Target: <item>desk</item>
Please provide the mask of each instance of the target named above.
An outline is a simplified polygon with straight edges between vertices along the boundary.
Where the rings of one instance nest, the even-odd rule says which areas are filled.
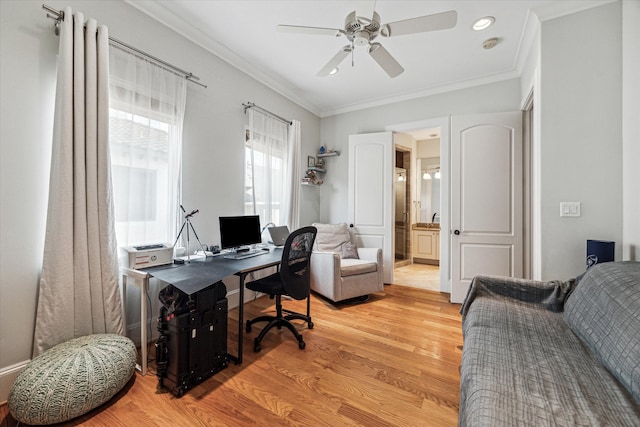
[[[147,349],[148,341],[146,324],[147,320],[147,297],[150,277],[155,277],[162,281],[175,286],[186,294],[191,294],[234,274],[239,277],[239,289],[238,343],[237,356],[228,354],[229,359],[238,364],[242,364],[244,322],[243,313],[245,282],[246,276],[251,273],[262,269],[280,265],[282,255],[282,248],[271,248],[269,253],[249,258],[238,260],[225,259],[221,256],[208,257],[204,259],[194,259],[190,263],[165,265],[138,270],[125,268],[121,269],[123,293],[123,304],[126,309],[126,290],[128,278],[138,279],[141,284],[141,301],[140,305],[141,319],[141,364],[135,367],[140,370],[142,375],[146,375],[147,369]],[[126,326],[126,310],[125,312],[125,328]]]

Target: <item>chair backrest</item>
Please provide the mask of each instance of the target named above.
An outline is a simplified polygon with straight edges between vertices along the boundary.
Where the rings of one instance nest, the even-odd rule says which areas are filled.
[[[280,274],[286,293],[295,299],[300,300],[309,296],[310,292],[310,260],[317,231],[316,227],[308,226],[293,231],[288,237],[284,246],[280,269]]]
[[[314,223],[312,225],[317,228],[317,235],[314,249],[319,251],[328,252],[341,253],[343,244],[351,242],[351,237],[347,223],[328,224]]]

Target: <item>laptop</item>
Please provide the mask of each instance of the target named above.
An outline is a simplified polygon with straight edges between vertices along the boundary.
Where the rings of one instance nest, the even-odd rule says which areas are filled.
[[[287,238],[290,233],[287,226],[277,226],[273,227],[269,227],[268,230],[270,234],[272,242],[276,246],[283,246]]]

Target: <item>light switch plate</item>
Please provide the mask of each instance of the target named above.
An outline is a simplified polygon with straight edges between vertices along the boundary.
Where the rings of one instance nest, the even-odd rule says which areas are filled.
[[[581,217],[581,202],[560,202],[560,217]]]

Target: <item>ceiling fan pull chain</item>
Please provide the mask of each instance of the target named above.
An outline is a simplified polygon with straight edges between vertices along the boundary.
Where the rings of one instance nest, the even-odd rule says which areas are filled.
[[[354,58],[355,52],[354,54],[355,48],[354,43],[352,40],[351,49],[352,63],[352,67],[355,67],[355,62]]]

